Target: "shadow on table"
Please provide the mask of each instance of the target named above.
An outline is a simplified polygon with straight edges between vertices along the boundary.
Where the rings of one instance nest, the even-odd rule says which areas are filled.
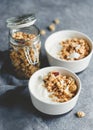
[[[40,117],[46,120],[48,120],[61,117],[66,115],[67,114],[55,116],[49,115],[44,114],[38,111],[32,104],[28,90],[28,88],[27,87],[23,85],[24,86],[18,86],[14,88],[7,91],[1,95],[0,96],[0,106],[4,106],[3,107],[11,109],[12,108],[16,108],[21,109],[25,112],[29,113],[29,114],[31,113],[38,117]],[[3,74],[5,75],[6,73],[14,76],[14,75],[11,64],[10,63],[9,55],[9,51],[5,51],[1,52],[0,50],[0,64],[2,61],[2,67],[0,68],[1,70],[1,75]],[[46,56],[42,56],[41,63],[41,68],[48,66],[49,66],[48,61]]]
[[[55,118],[58,118],[66,116],[68,113],[72,111],[72,110],[64,114],[56,115],[51,115],[45,114],[39,111],[35,108],[37,112],[35,113],[36,117],[37,115],[41,117],[45,120],[49,120],[48,121]]]
[[[9,51],[7,50],[5,51],[0,51],[0,73],[3,74],[7,74],[14,75],[13,68],[10,61],[9,55]]]
[[[40,66],[41,64],[40,68],[43,68],[49,66],[48,60],[46,55],[44,55],[40,54]]]
[[[15,89],[6,91],[6,92],[1,95],[0,96],[0,106],[6,107],[7,108],[11,108],[16,107],[14,108],[18,107],[24,109],[22,110],[28,111],[28,112],[32,110],[32,104],[30,98],[30,97],[27,86],[17,86]]]
[[[39,117],[45,120],[50,120],[56,118],[62,117],[66,115],[66,114],[55,116],[45,114],[38,111],[33,105],[30,98],[29,92],[27,86],[18,86],[18,87],[12,90],[10,90],[6,92],[0,96],[0,106],[4,106],[2,107],[10,109],[14,108],[18,110],[18,109],[23,111],[30,115],[31,114],[32,114],[37,117]]]

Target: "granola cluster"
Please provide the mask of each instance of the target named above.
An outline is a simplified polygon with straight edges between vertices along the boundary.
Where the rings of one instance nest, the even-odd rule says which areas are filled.
[[[81,118],[85,116],[86,115],[85,112],[81,111],[78,111],[76,114],[78,118]]]
[[[79,38],[71,38],[73,39],[69,39],[65,41],[63,41],[59,44],[63,47],[62,48],[58,55],[60,56],[58,57],[64,60],[79,60],[87,56],[90,52],[90,48],[88,42],[86,40]]]
[[[48,92],[50,93],[49,96],[53,101],[58,102],[65,102],[69,100],[75,96],[77,92],[78,88],[76,83],[74,79],[70,76],[66,76],[61,74],[58,72],[49,72],[48,75],[45,76],[43,80],[44,82],[44,87],[47,88]]]
[[[19,39],[26,40],[24,41],[31,40],[36,37],[35,34],[30,34],[22,32],[17,32],[12,35],[13,38],[18,40]]]
[[[17,77],[28,78],[33,74],[33,73],[39,69],[39,65],[40,65],[39,61],[40,45],[39,43],[35,45],[35,47],[33,50],[31,39],[32,41],[34,37],[35,39],[35,35],[33,34],[29,34],[22,32],[18,32],[14,33],[12,37],[16,40],[17,40],[18,45],[17,43],[17,45],[10,43],[11,48],[10,53],[10,58],[11,60],[17,75],[19,76]],[[37,62],[36,64],[32,64],[35,62]]]

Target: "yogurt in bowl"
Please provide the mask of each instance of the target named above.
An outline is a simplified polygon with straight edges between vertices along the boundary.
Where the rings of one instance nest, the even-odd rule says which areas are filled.
[[[64,68],[60,67],[48,67],[44,68],[34,73],[31,77],[29,81],[28,87],[29,85],[29,90],[32,102],[35,107],[36,108],[40,111],[47,114],[53,115],[57,115],[66,113],[73,109],[73,108],[75,105],[78,99],[80,92],[81,88],[81,84],[80,80],[77,75],[76,75],[72,72]],[[48,90],[50,89],[49,86],[50,82],[49,84],[46,82],[49,82],[44,80],[46,80],[46,76],[50,76],[48,74],[51,72],[58,72],[58,73],[68,77],[72,77],[73,81],[75,81],[75,84],[77,88],[76,87],[76,91],[74,95],[70,95],[71,96],[73,97],[69,97],[69,95],[68,91],[66,90],[67,93],[65,94],[68,94],[68,99],[60,100],[58,100],[63,98],[64,97],[58,98],[57,96],[59,95],[55,96],[53,96],[57,94],[53,92],[55,91]],[[61,84],[63,82],[65,82],[61,80]],[[59,84],[57,80],[56,83],[57,84]],[[59,91],[58,89],[57,91]],[[61,95],[62,97],[62,94]]]
[[[61,30],[63,31],[59,31],[54,33],[48,37],[45,43],[45,48],[47,55],[49,63],[52,66],[57,66],[64,67],[76,73],[80,72],[86,69],[88,66],[92,56],[93,50],[93,44],[91,39],[85,34],[77,31],[71,30]],[[58,43],[62,42],[61,43],[61,44]],[[69,44],[70,43],[72,44]],[[84,44],[86,45],[83,45]]]

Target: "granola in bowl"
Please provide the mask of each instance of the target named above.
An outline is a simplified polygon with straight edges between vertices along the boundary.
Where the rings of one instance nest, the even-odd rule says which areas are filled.
[[[85,39],[79,38],[73,38],[63,41],[60,42],[61,48],[60,52],[58,54],[60,59],[65,60],[79,60],[87,56],[90,52],[90,48],[88,43]]]
[[[91,39],[85,34],[84,33],[73,30],[63,30],[56,32],[49,36],[46,41],[45,44],[45,48],[48,60],[50,65],[53,66],[57,66],[64,67],[76,73],[78,73],[86,69],[88,66],[90,62],[93,52],[93,43]]]
[[[35,107],[35,108],[44,113],[51,115],[57,115],[64,114],[68,112],[74,108],[77,102],[81,89],[81,82],[78,76],[74,73],[65,68],[61,67],[58,67],[54,66],[52,67],[46,67],[39,70],[33,74],[29,80],[29,84],[28,85],[31,98],[32,102]]]
[[[43,86],[46,88],[49,93],[49,97],[50,97],[52,101],[57,102],[61,102],[59,103],[64,102],[66,102],[73,98],[76,94],[78,89],[78,87],[74,78],[73,77],[60,74],[59,72],[52,71],[50,72],[45,76],[44,76],[43,80],[44,82]]]

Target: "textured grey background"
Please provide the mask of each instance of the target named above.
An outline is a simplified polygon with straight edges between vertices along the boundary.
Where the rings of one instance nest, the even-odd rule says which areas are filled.
[[[8,45],[8,30],[5,25],[5,20],[9,17],[18,15],[24,13],[28,13],[32,12],[36,13],[38,21],[37,22],[38,27],[46,29],[46,28],[51,22],[54,18],[58,17],[61,21],[60,25],[57,25],[56,30],[56,31],[66,29],[72,29],[80,31],[86,33],[93,41],[93,1],[91,0],[36,0],[0,0],[0,130],[92,130],[93,128],[93,58],[92,58],[89,66],[86,70],[79,74],[77,75],[80,77],[82,84],[82,90],[80,96],[80,97],[76,106],[72,111],[67,114],[59,116],[51,116],[45,115],[37,111],[32,105],[27,87],[27,82],[29,81],[24,80],[20,80],[18,79],[10,73],[11,68],[9,68],[7,57],[8,51],[7,53]],[[42,67],[47,66],[48,66],[48,61],[47,63],[46,55],[44,49],[44,45],[45,39],[52,33],[47,30],[47,35],[43,37],[41,37],[42,43]],[[75,116],[75,113],[80,110],[83,110],[86,114],[85,118],[79,119]]]

